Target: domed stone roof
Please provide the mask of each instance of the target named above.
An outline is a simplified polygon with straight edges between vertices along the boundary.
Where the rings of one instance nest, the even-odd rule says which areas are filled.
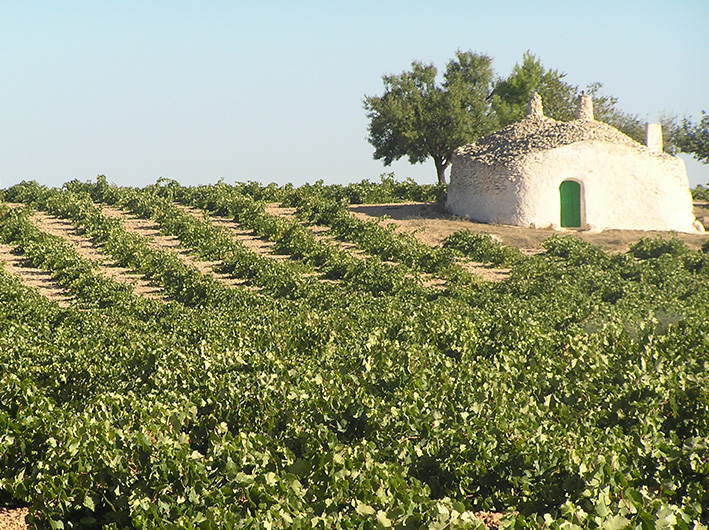
[[[582,141],[598,141],[627,146],[657,156],[663,156],[663,153],[654,153],[620,131],[605,123],[594,120],[590,95],[581,95],[576,119],[568,122],[558,121],[543,115],[540,97],[536,93],[530,102],[528,115],[521,121],[508,126],[492,134],[479,139],[475,142],[458,148],[455,152],[456,156],[469,157],[490,166],[498,164],[513,166],[527,155],[532,153],[555,148]]]

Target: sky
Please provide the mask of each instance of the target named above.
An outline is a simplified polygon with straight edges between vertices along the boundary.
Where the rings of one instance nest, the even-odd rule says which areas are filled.
[[[437,177],[432,162],[412,166],[404,158],[388,166],[373,158],[373,148],[367,141],[368,120],[362,105],[364,96],[383,94],[382,75],[407,71],[414,60],[435,64],[441,72],[457,50],[484,53],[492,57],[495,74],[506,78],[528,49],[548,68],[566,73],[565,81],[583,88],[594,81],[603,83],[603,93],[617,98],[620,110],[656,122],[662,112],[701,119],[701,110],[709,111],[709,3],[705,0],[488,1],[460,0],[260,1],[0,0],[0,189],[29,179],[54,188],[74,179],[89,181],[102,174],[119,186],[145,186],[165,177],[189,186],[225,180],[300,185],[322,179],[327,184],[347,184],[393,172],[397,179],[411,178],[420,183],[434,183]],[[709,167],[685,155],[690,186],[709,184]]]

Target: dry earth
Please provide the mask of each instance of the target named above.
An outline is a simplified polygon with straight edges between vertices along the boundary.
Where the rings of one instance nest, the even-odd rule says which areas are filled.
[[[161,300],[167,299],[160,288],[150,284],[149,280],[142,275],[124,267],[118,266],[114,260],[102,253],[100,247],[90,238],[81,235],[75,226],[69,220],[41,212],[36,212],[33,217],[34,223],[42,230],[52,235],[63,238],[72,245],[77,252],[82,257],[100,264],[102,273],[117,281],[133,285],[135,294]]]
[[[129,269],[119,266],[107,256],[101,253],[100,248],[92,239],[81,235],[74,225],[70,221],[42,212],[35,212],[32,218],[34,224],[42,230],[50,234],[64,239],[73,246],[79,255],[100,265],[102,273],[117,281],[128,284],[133,286],[135,294],[157,299],[166,300],[161,289],[150,284],[145,277]],[[29,266],[28,261],[15,253],[16,247],[0,244],[0,261],[7,271],[19,276],[24,284],[38,289],[44,296],[55,301],[62,307],[68,306],[72,296],[55,283],[50,272]]]
[[[329,242],[338,246],[339,248],[348,252],[354,256],[361,259],[366,259],[366,254],[357,248],[356,244],[336,239],[331,233],[331,229],[327,226],[313,225],[306,226],[311,230],[317,242]],[[296,208],[286,207],[281,206],[277,203],[272,203],[266,206],[266,212],[272,215],[277,215],[294,221],[295,217]],[[300,223],[305,226],[305,223]]]
[[[188,249],[180,246],[180,240],[175,236],[162,235],[158,224],[151,220],[141,218],[122,209],[102,205],[102,212],[107,216],[121,219],[126,230],[140,235],[148,239],[153,247],[163,250],[170,250],[180,257],[185,263],[198,269],[201,273],[212,276],[223,283],[230,285],[238,285],[244,282],[216,270],[220,262],[200,260],[191,255]]]
[[[517,247],[526,253],[542,252],[541,243],[549,236],[560,233],[569,233],[595,244],[611,252],[623,252],[641,237],[669,236],[667,232],[608,230],[596,233],[584,231],[568,231],[560,232],[549,229],[537,229],[479,223],[447,214],[433,203],[398,203],[394,204],[356,205],[351,207],[352,214],[362,219],[376,219],[383,223],[395,223],[398,230],[414,234],[418,239],[427,244],[437,246],[449,235],[457,230],[468,229],[476,233],[490,233],[504,244]],[[41,229],[64,238],[71,243],[82,256],[100,263],[104,273],[118,281],[133,284],[135,294],[165,300],[162,290],[134,271],[121,267],[100,252],[100,248],[92,240],[81,235],[69,221],[39,212],[34,215],[34,220]],[[105,215],[121,218],[127,229],[148,237],[156,248],[171,249],[189,264],[229,285],[238,285],[244,282],[216,270],[218,263],[196,260],[185,248],[179,248],[179,238],[161,235],[157,223],[140,218],[125,211],[103,205]],[[0,262],[4,262],[5,269],[20,276],[25,284],[37,287],[42,294],[65,306],[69,303],[70,295],[54,283],[49,273],[29,266],[24,258],[14,253],[14,247],[0,244]],[[210,222],[228,229],[235,238],[251,250],[273,259],[285,260],[289,257],[272,253],[273,244],[256,236],[230,219],[211,215]],[[471,272],[488,281],[500,281],[508,275],[506,269],[498,269],[465,260],[462,264]],[[360,258],[367,258],[354,244],[337,240],[330,235],[328,227],[310,226],[317,240],[331,241]],[[698,248],[709,239],[709,234],[674,234],[693,248]],[[268,213],[293,219],[294,209],[272,204],[267,207]],[[709,224],[709,202],[696,201],[695,216]],[[194,216],[203,217],[203,212],[192,208],[184,208]],[[430,284],[441,284],[440,279],[426,279]]]
[[[83,236],[70,221],[42,212],[34,212],[33,221],[38,228],[52,235],[63,238],[73,246],[79,255],[100,265],[102,273],[117,281],[132,285],[136,295],[162,300],[168,300],[161,288],[152,284],[145,276],[131,269],[119,266],[112,259],[101,252],[101,247],[90,238]],[[122,210],[105,206],[102,211],[108,216],[122,219],[126,229],[147,237],[155,248],[173,251],[188,264],[197,268],[204,274],[208,274],[229,285],[235,285],[244,283],[226,274],[214,270],[218,263],[198,260],[191,256],[185,248],[179,248],[179,239],[172,236],[164,236],[159,233],[159,228],[154,222],[138,218]],[[25,285],[35,287],[46,297],[56,301],[62,307],[68,306],[72,296],[54,282],[49,272],[29,266],[26,259],[15,253],[16,247],[0,244],[0,263],[4,263],[5,270],[19,276]]]
[[[300,222],[301,225],[306,226],[312,233],[317,242],[335,245],[339,249],[358,259],[365,260],[371,258],[354,243],[339,239],[334,235],[329,226],[313,225],[308,225],[304,222]],[[266,209],[267,213],[293,220],[295,219],[296,208],[285,207],[281,206],[277,203],[270,203]],[[505,276],[506,272],[500,274],[494,271],[482,270],[477,270],[480,268],[470,263],[463,264],[472,273],[476,273],[487,279],[495,281],[501,279]],[[423,273],[421,277],[424,286],[434,287],[440,289],[444,289],[447,279],[429,274]],[[390,261],[383,261],[387,264],[394,264]]]
[[[49,272],[33,267],[29,263],[29,261],[18,253],[18,247],[4,244],[0,244],[0,265],[7,271],[21,278],[22,282],[27,286],[36,288],[42,295],[55,301],[62,307],[67,307],[71,298],[70,294],[55,283]],[[22,206],[14,203],[4,203],[11,208]]]
[[[275,244],[268,240],[257,236],[253,230],[246,229],[231,218],[215,215],[208,215],[207,217],[212,225],[226,229],[233,238],[250,250],[270,259],[281,261],[286,261],[293,258],[287,255],[274,253]],[[268,212],[273,215],[281,215],[287,218],[292,218],[295,209],[289,208],[283,208],[273,205]],[[197,208],[182,206],[178,206],[184,211],[189,214],[201,219],[205,217],[205,212]],[[336,281],[320,278],[319,281],[326,283],[336,283]],[[315,273],[306,273],[305,275],[315,276]]]
[[[209,215],[209,220],[214,226],[218,226],[227,229],[232,237],[249,249],[253,251],[273,259],[284,261],[289,260],[288,256],[273,253],[274,243],[259,237],[251,230],[246,229],[230,218],[213,215]],[[182,210],[197,218],[204,219],[204,211],[196,208],[180,206]]]
[[[3,266],[6,271],[20,277],[23,283],[28,286],[36,288],[42,295],[57,302],[62,307],[67,307],[71,298],[69,294],[55,283],[49,272],[36,268],[30,266],[27,259],[15,253],[17,248],[9,245],[0,244],[0,266]]]
[[[28,508],[16,508],[14,509],[0,508],[0,530],[25,530],[29,528],[25,521],[25,518],[29,512]]]
[[[29,512],[28,508],[24,508],[10,509],[0,508],[0,530],[27,530],[29,527],[25,521],[25,519]],[[503,516],[501,513],[489,512],[475,512],[475,517],[481,521],[490,529],[497,529]]]
[[[397,224],[400,229],[414,234],[423,242],[434,246],[440,245],[446,237],[457,230],[468,229],[475,233],[486,233],[496,236],[503,244],[516,247],[527,253],[536,253],[543,250],[541,243],[553,234],[570,234],[601,247],[610,252],[626,252],[629,246],[644,237],[668,237],[671,233],[656,231],[615,230],[606,230],[599,232],[568,230],[539,229],[479,223],[445,213],[433,203],[404,203],[400,204],[353,205],[350,210],[361,219],[388,218]],[[698,248],[709,239],[709,234],[690,234],[679,233],[673,234],[693,248]],[[706,217],[709,222],[709,203],[698,201],[695,205],[695,214],[698,218]]]

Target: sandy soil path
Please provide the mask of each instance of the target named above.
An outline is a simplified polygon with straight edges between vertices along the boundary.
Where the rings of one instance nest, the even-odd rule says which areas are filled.
[[[52,278],[51,274],[47,271],[30,266],[29,261],[18,252],[18,247],[0,243],[0,263],[2,263],[6,271],[19,276],[24,285],[36,288],[43,296],[55,301],[62,307],[66,307],[70,304],[71,296],[68,292],[59,286]],[[6,206],[13,208],[22,207],[22,204],[12,203],[2,203]]]
[[[69,307],[71,299],[70,294],[58,285],[56,283],[49,272],[36,268],[30,266],[28,260],[21,255],[16,253],[17,247],[4,244],[0,244],[0,263],[2,263],[6,271],[19,277],[24,285],[35,288],[44,296],[49,299],[55,301],[62,307]]]
[[[158,224],[151,220],[144,219],[124,210],[102,204],[102,212],[107,216],[120,219],[123,223],[126,230],[136,233],[144,237],[149,238],[154,248],[172,251],[189,265],[196,268],[205,275],[209,275],[226,284],[232,286],[241,285],[245,281],[234,278],[230,275],[216,270],[221,262],[201,260],[190,254],[189,250],[180,246],[180,240],[175,236],[162,235]]]
[[[29,512],[28,508],[18,508],[14,509],[0,508],[0,530],[24,530],[30,527],[25,523],[25,518]]]
[[[395,222],[398,231],[414,233],[423,243],[438,247],[445,236],[439,238],[421,236],[426,232],[419,227],[409,226],[401,219],[396,221],[387,212],[391,210],[400,210],[401,203],[390,205],[376,205],[380,209],[373,211],[371,215],[357,211],[356,205],[350,208],[355,217],[364,220],[376,219],[382,222]],[[337,239],[331,232],[330,227],[315,225],[306,226],[312,231],[317,241],[328,241],[349,252],[354,256],[360,259],[367,259],[368,256],[353,243]],[[509,270],[494,268],[462,258],[459,263],[469,272],[486,281],[491,281],[495,282],[504,280],[509,274]],[[266,209],[267,213],[293,219],[295,218],[296,208],[283,207],[276,203],[270,203]],[[424,285],[444,289],[446,281],[444,278],[437,277],[424,273],[423,278]]]
[[[90,238],[83,236],[69,220],[42,212],[35,212],[32,217],[33,223],[41,230],[64,239],[71,244],[82,257],[99,263],[102,273],[117,281],[132,285],[136,295],[165,301],[168,299],[162,288],[151,284],[145,276],[131,269],[118,266],[114,260],[101,252],[101,247]],[[244,284],[244,280],[240,280],[215,270],[219,263],[199,260],[190,255],[188,250],[179,247],[180,240],[173,236],[160,235],[158,225],[151,221],[142,219],[120,209],[104,206],[103,211],[106,215],[121,219],[126,229],[149,238],[155,248],[173,251],[188,264],[226,284],[232,286]],[[0,244],[0,262],[4,264],[5,270],[20,277],[24,284],[38,289],[41,294],[65,307],[70,305],[72,298],[70,294],[54,282],[50,272],[31,267],[21,254],[16,253],[16,246]],[[265,252],[257,242],[253,242],[251,246]],[[287,256],[269,255],[277,259],[287,259]],[[247,240],[259,239],[248,235]]]
[[[348,252],[353,256],[360,259],[367,259],[367,254],[362,251],[353,243],[337,239],[331,232],[330,228],[326,226],[316,225],[310,225],[300,222],[300,224],[307,227],[313,234],[317,242],[329,242],[341,249]],[[298,209],[289,207],[284,207],[277,203],[271,203],[266,206],[266,212],[272,215],[275,215],[296,221],[295,213]]]
[[[102,273],[115,280],[124,283],[134,285],[134,294],[156,299],[167,300],[162,289],[150,284],[149,280],[142,275],[130,269],[116,265],[115,261],[101,252],[100,247],[90,238],[83,236],[69,220],[42,212],[36,212],[33,216],[33,220],[40,229],[50,234],[63,238],[71,244],[82,257],[100,264]]]
[[[274,253],[275,244],[269,240],[261,238],[232,219],[216,215],[208,215],[209,223],[227,229],[233,237],[247,248],[268,258],[283,261],[291,260],[291,256]],[[366,255],[357,249],[356,245],[339,241],[328,235],[330,229],[326,227],[310,227],[317,241],[327,241],[332,242],[359,259],[366,259]],[[266,211],[270,214],[282,216],[289,219],[294,219],[295,208],[285,208],[275,204],[267,205]],[[177,205],[186,212],[200,219],[204,218],[204,211],[197,208]],[[336,283],[339,281],[323,278],[318,279],[324,283]],[[318,273],[309,273],[310,276],[318,276]]]
[[[208,219],[211,224],[227,229],[231,233],[232,237],[249,249],[266,257],[280,261],[285,261],[290,259],[288,255],[275,254],[273,251],[274,243],[259,237],[251,230],[246,229],[232,219],[220,216],[210,215]],[[179,205],[176,205],[187,213],[199,219],[204,219],[204,211],[197,208]]]

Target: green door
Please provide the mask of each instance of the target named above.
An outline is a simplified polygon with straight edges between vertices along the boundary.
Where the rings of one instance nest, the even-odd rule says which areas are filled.
[[[561,212],[560,219],[560,223],[562,227],[581,227],[581,187],[578,182],[568,180],[562,182],[559,188],[560,194],[560,207]]]

